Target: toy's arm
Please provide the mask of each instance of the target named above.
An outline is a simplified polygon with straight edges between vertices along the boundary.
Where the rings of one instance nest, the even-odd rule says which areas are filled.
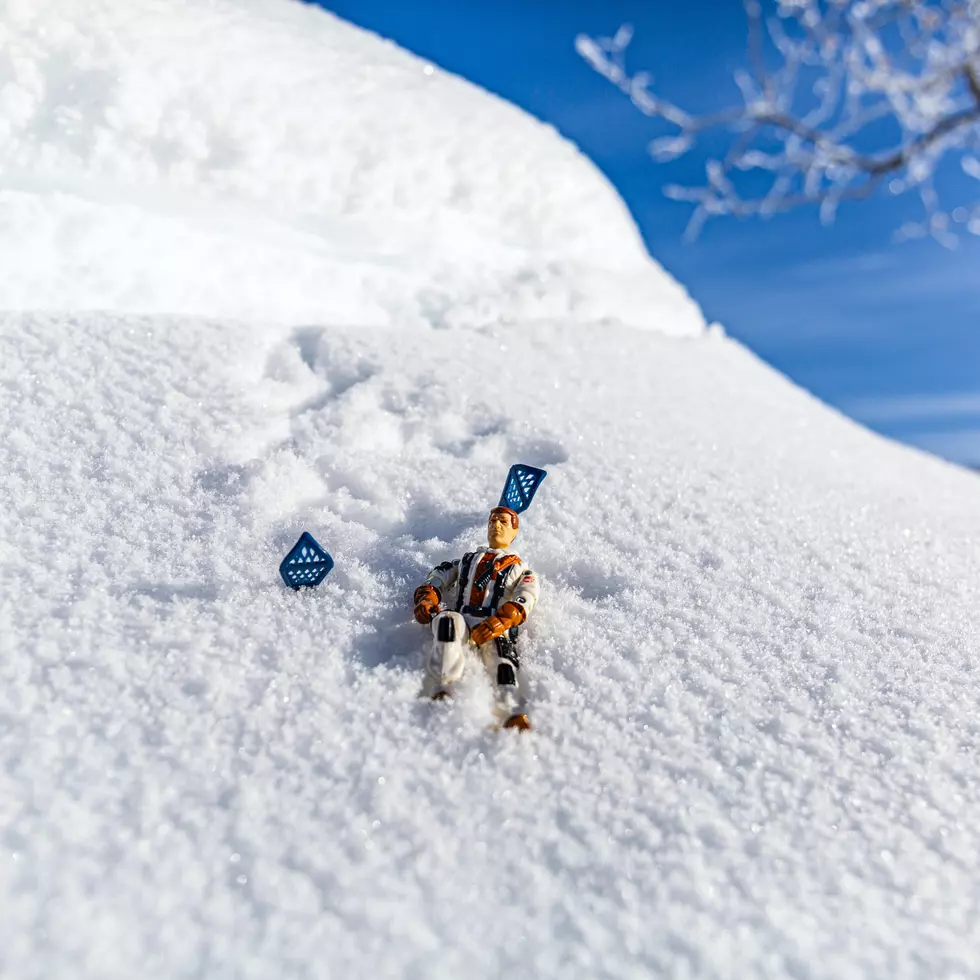
[[[531,613],[539,597],[539,584],[536,574],[527,565],[522,565],[519,578],[510,595],[508,601],[521,607],[525,614],[525,619]]]
[[[424,583],[415,590],[414,599],[414,614],[417,621],[423,624],[430,623],[437,610],[442,598],[455,584],[459,574],[459,560],[444,562],[432,570],[427,577]]]
[[[499,608],[496,615],[487,618],[473,628],[470,635],[472,642],[478,646],[504,634],[510,629],[523,623],[534,607],[539,594],[539,586],[536,576],[531,569],[522,563],[519,570],[516,584],[510,588],[508,598]]]
[[[460,560],[446,561],[435,567],[429,574],[425,580],[426,584],[434,586],[442,595],[452,589],[458,579]]]

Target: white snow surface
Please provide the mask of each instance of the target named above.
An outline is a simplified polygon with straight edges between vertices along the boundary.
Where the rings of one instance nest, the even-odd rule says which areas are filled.
[[[696,306],[642,251],[621,203],[575,150],[512,108],[315,9],[282,1],[8,0],[2,4],[0,235],[0,848],[0,977],[493,978],[944,978],[980,976],[979,518],[976,476],[872,435],[822,406],[701,321]],[[542,596],[523,641],[534,733],[489,732],[489,685],[474,671],[453,703],[417,701],[424,630],[411,620],[410,595],[431,565],[477,545],[510,463],[521,460],[550,470],[515,543],[542,577]],[[320,589],[294,594],[278,582],[277,562],[305,528],[333,552],[338,566]]]
[[[51,308],[52,303],[105,311],[183,313],[287,324],[303,319],[374,325],[479,324],[560,317],[566,322],[619,321],[672,333],[696,333],[704,327],[698,307],[646,255],[628,210],[609,185],[576,149],[521,111],[318,9],[281,0],[2,0],[0,6],[0,308]]]

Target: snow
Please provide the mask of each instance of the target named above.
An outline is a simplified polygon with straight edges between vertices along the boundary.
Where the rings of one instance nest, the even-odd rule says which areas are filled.
[[[673,333],[696,333],[704,326],[698,309],[682,289],[651,266],[625,205],[577,150],[516,109],[319,10],[284,0],[139,1],[124,7],[118,0],[7,0],[0,45],[7,52],[0,76],[0,156],[3,160],[0,307],[50,308],[52,294],[71,309],[194,314],[288,324],[307,319],[357,325],[467,324],[549,318],[590,324],[607,318]]]
[[[694,304],[642,251],[622,206],[595,170],[553,134],[505,105],[316,9],[270,0],[99,3],[7,3],[1,101],[8,126],[2,174],[0,374],[0,976],[187,977],[954,977],[980,974],[977,673],[980,543],[976,476],[874,436],[820,405],[701,320]],[[489,733],[489,687],[475,672],[452,704],[417,701],[422,630],[410,619],[410,594],[431,565],[475,545],[513,461],[550,470],[515,543],[543,580],[523,648],[535,733]],[[296,595],[278,583],[277,563],[305,528],[332,552],[338,565],[320,589]],[[242,137],[232,166],[194,152],[194,133],[211,148],[216,123]]]

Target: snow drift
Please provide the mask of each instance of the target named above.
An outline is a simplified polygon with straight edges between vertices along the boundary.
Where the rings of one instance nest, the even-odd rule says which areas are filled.
[[[287,2],[138,3],[125,10],[119,0],[11,0],[0,40],[8,54],[0,87],[0,151],[5,162],[1,201],[6,227],[0,306],[49,308],[52,294],[75,308],[212,315],[288,323],[300,318],[356,325],[484,323],[549,316],[587,323],[612,317],[670,332],[696,332],[702,325],[697,307],[646,256],[625,206],[578,150],[512,106],[318,10]]]
[[[575,150],[511,108],[316,9],[270,1],[7,2],[3,19],[0,331],[0,966],[3,976],[152,977],[948,977],[978,973],[978,629],[980,536],[975,477],[869,434],[823,407],[702,323],[695,305],[642,252],[622,204]],[[410,593],[430,565],[475,543],[509,465],[518,459],[550,469],[517,542],[544,582],[524,648],[536,731],[531,737],[487,732],[488,687],[474,674],[452,705],[416,702],[421,631],[409,618]],[[338,568],[317,592],[294,595],[276,581],[278,559],[306,527],[336,555]]]

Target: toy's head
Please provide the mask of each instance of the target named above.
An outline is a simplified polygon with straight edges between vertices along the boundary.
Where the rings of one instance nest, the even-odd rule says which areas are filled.
[[[517,536],[519,526],[519,515],[514,511],[505,507],[496,507],[490,513],[488,523],[488,542],[492,548],[507,549]]]

